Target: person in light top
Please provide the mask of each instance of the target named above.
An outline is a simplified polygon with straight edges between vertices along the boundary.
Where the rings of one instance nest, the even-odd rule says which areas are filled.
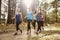
[[[30,23],[31,25],[33,13],[31,9],[29,7],[27,14],[27,35],[30,31],[31,34],[31,28]]]

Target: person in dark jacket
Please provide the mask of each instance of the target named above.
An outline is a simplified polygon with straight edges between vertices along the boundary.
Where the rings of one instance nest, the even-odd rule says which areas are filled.
[[[41,9],[42,8],[39,8],[37,14],[37,22],[38,26],[37,33],[40,33],[42,30],[43,24],[44,22],[43,21],[44,17],[43,19],[43,13]]]
[[[22,15],[21,11],[17,10],[16,17],[15,16],[16,20],[16,33],[13,35],[17,35],[18,30],[20,30],[20,31],[22,35],[22,31],[19,27],[19,26],[22,22]]]

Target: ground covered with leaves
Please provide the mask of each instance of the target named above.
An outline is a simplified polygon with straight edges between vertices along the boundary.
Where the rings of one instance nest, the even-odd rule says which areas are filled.
[[[18,30],[18,35],[15,36],[14,34],[15,32],[15,25],[6,25],[8,26],[7,28],[5,24],[5,26],[1,25],[0,26],[0,30],[3,30],[1,31],[0,32],[0,40],[60,40],[60,27],[56,27],[55,25],[51,26],[49,25],[44,27],[44,31],[38,34],[38,36],[35,32],[34,34],[34,29],[32,27],[31,32],[32,33],[27,35],[27,32],[26,27],[23,27],[23,33],[21,35],[19,31]],[[25,23],[23,26],[26,25]]]

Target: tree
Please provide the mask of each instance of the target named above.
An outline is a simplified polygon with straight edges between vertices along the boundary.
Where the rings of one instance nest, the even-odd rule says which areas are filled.
[[[11,15],[12,13],[11,17],[14,17],[15,16],[16,6],[16,0],[11,0],[11,4],[10,2],[11,6],[12,10],[11,8]],[[12,19],[12,23],[15,23],[15,19]]]
[[[1,22],[1,0],[0,1],[0,24]]]
[[[11,24],[14,23],[14,19],[13,21],[12,17],[15,16],[16,4],[16,0],[8,0],[8,13],[7,24]]]
[[[12,15],[11,12],[11,7],[10,2],[12,1],[8,0],[8,13],[7,24],[11,24],[12,23],[11,16]]]
[[[57,15],[58,17],[57,12],[57,0],[53,1],[55,2],[52,2],[52,4],[55,9],[56,21],[54,22],[57,22]]]

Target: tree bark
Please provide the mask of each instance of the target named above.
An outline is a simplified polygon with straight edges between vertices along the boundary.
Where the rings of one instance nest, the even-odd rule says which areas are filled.
[[[0,1],[0,25],[1,23],[1,0]]]
[[[15,16],[16,4],[16,0],[8,0],[8,15],[7,24],[11,24],[15,23],[15,20],[11,18]],[[13,3],[12,4],[12,2],[13,2]]]
[[[56,24],[57,22],[57,0],[55,0],[55,6],[56,18]]]
[[[7,24],[11,24],[12,23],[11,14],[12,16],[11,11],[11,7],[10,2],[11,4],[10,0],[8,0],[8,13]]]

